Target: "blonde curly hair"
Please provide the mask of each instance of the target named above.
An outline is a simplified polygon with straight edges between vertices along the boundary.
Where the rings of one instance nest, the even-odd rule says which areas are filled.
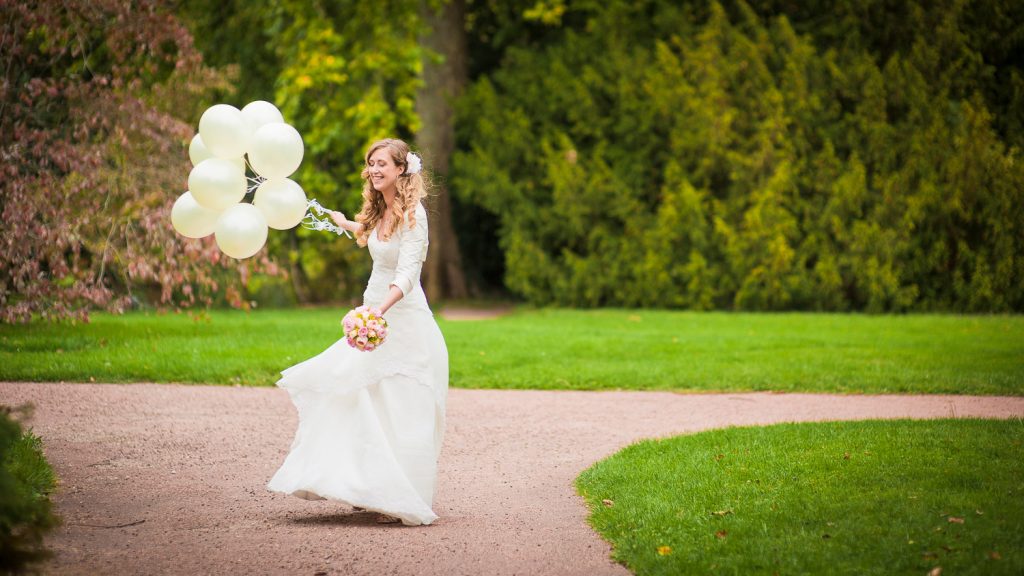
[[[415,213],[417,205],[426,196],[426,184],[422,172],[408,173],[408,156],[410,149],[407,143],[399,139],[388,138],[373,143],[366,152],[364,167],[361,173],[364,183],[362,195],[363,203],[360,211],[354,219],[362,225],[362,230],[357,234],[356,239],[359,246],[366,246],[369,236],[380,222],[386,209],[383,194],[374,188],[370,179],[369,164],[370,157],[379,149],[386,148],[390,154],[392,161],[404,170],[396,181],[397,192],[393,206],[395,213],[401,217],[392,219],[387,229],[381,230],[381,238],[387,241],[398,228],[399,221],[406,222],[410,229],[415,226],[416,220]]]

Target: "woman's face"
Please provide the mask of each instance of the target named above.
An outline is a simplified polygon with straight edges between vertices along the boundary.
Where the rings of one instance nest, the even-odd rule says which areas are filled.
[[[397,178],[403,173],[403,168],[396,165],[393,160],[389,151],[386,147],[382,147],[373,152],[369,159],[367,168],[371,184],[375,190],[382,192],[396,190],[396,186]]]

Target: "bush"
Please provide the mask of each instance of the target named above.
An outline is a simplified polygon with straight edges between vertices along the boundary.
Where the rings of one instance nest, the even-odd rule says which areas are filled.
[[[29,430],[23,431],[18,422],[11,417],[12,409],[0,406],[0,572],[13,572],[23,568],[26,564],[44,559],[49,556],[49,551],[43,547],[43,536],[59,524],[59,519],[53,514],[49,495],[56,485],[56,478],[52,469],[43,456],[41,440]],[[15,410],[26,414],[27,408]]]
[[[755,2],[645,2],[567,3],[564,25],[546,43],[509,48],[499,68],[477,80],[459,105],[459,149],[452,166],[455,193],[497,216],[507,287],[534,304],[771,310],[958,311],[1024,311],[1024,174],[1018,130],[1024,69],[1004,54],[1021,40],[997,41],[993,13],[1005,13],[1006,26],[1020,26],[1024,10],[1004,1],[905,3],[853,0],[825,1],[806,11],[793,3]]]

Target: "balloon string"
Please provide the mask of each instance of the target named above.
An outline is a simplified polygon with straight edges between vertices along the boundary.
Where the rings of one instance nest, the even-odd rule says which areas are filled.
[[[307,207],[308,211],[302,222],[304,228],[312,230],[324,230],[334,232],[339,235],[344,235],[351,239],[352,237],[349,232],[334,224],[326,219],[318,219],[313,213],[322,216],[331,210],[325,209],[315,198],[308,201]]]
[[[351,239],[351,234],[347,231],[329,221],[325,218],[318,218],[311,213],[314,212],[321,216],[330,211],[324,208],[316,199],[308,200],[307,207],[307,213],[301,222],[304,228],[319,231],[323,230],[333,232],[339,235],[344,235]],[[246,177],[251,184],[247,189],[247,193],[251,193],[268,179],[256,173],[255,177]],[[249,169],[255,173],[251,165],[246,157],[245,161]]]
[[[247,193],[251,193],[258,188],[261,184],[267,180],[267,179],[261,176],[254,177],[247,177],[247,179],[251,184],[247,188]]]

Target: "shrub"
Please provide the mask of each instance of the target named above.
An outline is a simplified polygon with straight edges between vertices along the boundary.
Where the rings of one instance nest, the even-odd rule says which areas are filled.
[[[56,477],[51,467],[43,456],[41,439],[29,430],[24,430],[12,416],[11,408],[0,406],[0,572],[14,572],[28,564],[49,557],[49,552],[43,546],[43,536],[59,524],[59,518],[53,514],[49,495],[56,485]],[[13,411],[27,413],[29,409],[22,407]]]

